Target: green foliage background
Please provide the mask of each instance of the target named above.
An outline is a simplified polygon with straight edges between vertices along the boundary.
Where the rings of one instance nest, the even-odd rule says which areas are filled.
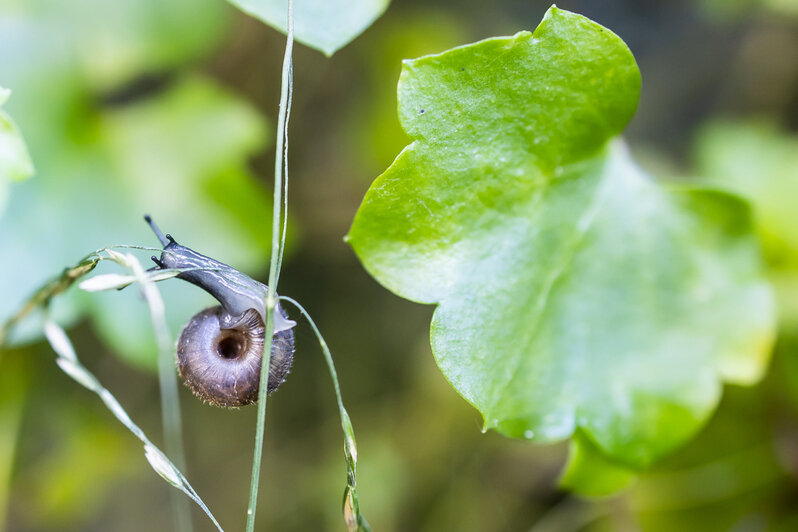
[[[700,179],[749,196],[779,302],[782,329],[766,381],[752,388],[727,386],[719,409],[690,444],[666,458],[615,498],[586,500],[558,491],[557,478],[565,460],[566,445],[539,446],[480,431],[481,417],[447,385],[427,345],[431,309],[395,298],[370,279],[342,240],[370,183],[408,142],[396,116],[395,87],[403,60],[489,37],[534,29],[549,5],[542,2],[466,2],[397,2],[362,36],[331,58],[302,47],[295,56],[296,95],[291,128],[291,195],[293,250],[284,267],[282,292],[300,299],[317,319],[337,358],[344,395],[358,430],[361,504],[375,530],[792,530],[796,525],[798,422],[798,262],[795,239],[798,221],[790,201],[798,179],[795,129],[798,124],[798,29],[788,10],[769,11],[777,2],[747,2],[741,18],[710,3],[562,2],[558,6],[587,15],[620,35],[635,54],[643,77],[642,101],[626,135],[632,151],[654,174],[688,184]],[[0,319],[4,318],[39,284],[92,249],[114,243],[156,244],[139,217],[147,211],[180,241],[264,279],[269,228],[270,124],[275,116],[283,36],[218,0],[120,2],[39,0],[7,3],[0,7],[0,84],[14,92],[3,108],[21,129],[35,164],[35,177],[11,185],[0,221]],[[8,530],[161,530],[169,527],[168,488],[141,463],[139,448],[87,392],[72,384],[52,362],[52,352],[33,337],[33,323],[0,358],[0,503]],[[332,393],[310,332],[299,330],[296,367],[269,405],[260,524],[266,530],[336,529],[340,526],[340,436]],[[55,309],[62,322],[70,323],[78,351],[148,433],[159,434],[157,385],[152,373],[155,351],[144,303],[131,291],[87,297],[75,292]],[[191,481],[227,528],[243,526],[255,411],[223,411],[204,406],[183,393]],[[207,302],[197,291],[172,282],[163,288],[173,332]]]

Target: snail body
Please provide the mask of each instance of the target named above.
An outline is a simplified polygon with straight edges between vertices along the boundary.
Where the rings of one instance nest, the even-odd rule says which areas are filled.
[[[263,353],[265,341],[265,306],[269,288],[229,266],[176,243],[170,235],[164,236],[150,218],[145,216],[164,248],[160,258],[152,257],[157,269],[191,269],[176,276],[198,286],[213,296],[221,304],[206,309],[193,316],[183,329],[177,342],[177,365],[180,376],[196,396],[213,405],[227,407],[238,407],[256,402],[258,398]],[[274,316],[274,328],[266,391],[269,395],[283,382],[292,365],[294,350],[294,334],[292,328],[295,324],[278,304]]]

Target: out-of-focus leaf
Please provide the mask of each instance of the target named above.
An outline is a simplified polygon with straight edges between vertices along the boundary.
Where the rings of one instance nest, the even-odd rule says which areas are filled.
[[[794,435],[786,431],[790,423],[779,423],[772,400],[776,395],[776,381],[771,374],[766,381],[752,389],[729,388],[717,412],[696,438],[653,470],[644,474],[629,493],[630,506],[637,515],[642,529],[653,532],[663,532],[677,530],[699,530],[709,532],[750,529],[765,530],[791,530],[792,527],[780,528],[791,520],[794,524],[798,511],[792,502],[796,486],[796,477],[791,478],[781,451],[794,449]],[[780,450],[784,444],[790,446]]]
[[[262,265],[267,255],[263,240],[270,223],[270,203],[264,190],[252,179],[246,160],[267,141],[266,132],[255,110],[205,78],[173,75],[166,84],[119,86],[149,73],[178,67],[213,48],[224,30],[228,7],[216,0],[161,2],[150,0],[118,6],[95,0],[80,0],[77,4],[45,0],[0,8],[0,77],[17,91],[8,106],[25,131],[32,157],[37,163],[37,179],[15,184],[11,201],[0,221],[0,256],[5,268],[0,284],[0,322],[9,316],[35,289],[63,267],[89,251],[117,243],[158,244],[141,217],[148,212],[180,241],[245,270]],[[147,311],[134,287],[118,293],[93,295],[73,291],[59,303],[59,319],[70,324],[90,309],[101,332],[126,358],[140,365],[154,367],[156,351]],[[176,283],[167,283],[163,290],[173,333],[210,300],[205,294]]]
[[[612,462],[602,453],[583,435],[577,432],[570,442],[570,446],[568,462],[560,479],[560,486],[585,495],[597,497],[609,495],[629,486],[637,479],[636,471],[623,465]]]
[[[220,0],[139,0],[132,2],[107,2],[100,0],[30,0],[23,2],[15,2],[0,9],[0,27],[7,31],[6,39],[23,38],[29,45],[14,63],[34,76],[60,75],[64,65],[53,64],[53,73],[47,73],[43,65],[34,64],[24,65],[33,57],[69,57],[70,67],[92,88],[102,91],[111,90],[143,74],[155,74],[196,59],[211,51],[220,41],[226,31],[231,10]],[[34,41],[27,41],[32,32],[38,34]]]
[[[20,181],[30,176],[35,171],[20,131],[13,121],[4,111],[0,110],[0,211],[1,213],[6,203],[8,181]],[[8,89],[0,87],[0,108],[5,103],[11,93]]]
[[[391,0],[295,0],[294,5],[294,30],[296,40],[330,56],[350,42],[368,28],[386,9]],[[284,33],[287,31],[287,0],[228,0],[233,4],[249,14]]]
[[[745,203],[730,195],[707,190],[662,188],[641,172],[615,137],[624,129],[637,107],[641,77],[630,51],[616,35],[585,18],[552,7],[535,33],[492,39],[405,63],[399,85],[399,109],[404,128],[414,140],[369,190],[347,237],[368,271],[387,288],[413,301],[438,304],[431,324],[431,343],[437,362],[450,383],[484,415],[484,426],[514,437],[546,442],[568,439],[578,427],[613,461],[633,467],[644,467],[691,437],[716,406],[723,380],[749,384],[760,378],[770,351],[774,326],[772,294],[762,275],[758,249]]]
[[[769,124],[739,123],[724,121],[708,124],[700,134],[696,145],[697,173],[719,186],[737,193],[750,200],[754,206],[757,225],[762,237],[769,262],[775,267],[783,267],[798,270],[798,211],[795,204],[798,197],[798,138],[788,136]]]
[[[252,245],[250,235],[264,231],[270,209],[266,192],[255,185],[246,170],[246,157],[264,142],[265,130],[253,110],[208,81],[196,78],[180,83],[163,94],[125,108],[110,110],[98,117],[86,117],[94,128],[93,141],[81,148],[64,149],[62,165],[50,160],[42,162],[40,178],[21,185],[3,223],[12,229],[0,235],[3,256],[8,257],[5,277],[0,282],[7,297],[2,303],[3,317],[12,312],[32,291],[39,279],[43,280],[83,251],[122,241],[158,245],[141,216],[149,211],[161,225],[183,242],[220,257],[244,269],[265,262],[266,248]],[[120,293],[98,294],[90,298],[76,294],[71,298],[75,307],[91,309],[100,331],[118,352],[139,365],[154,367],[156,351],[149,316],[134,288]],[[195,313],[211,301],[201,290],[167,285],[164,291],[171,327],[174,333]],[[44,224],[59,219],[74,225],[60,228],[69,238],[43,240],[53,231]],[[222,202],[206,191],[206,183],[229,180],[231,188],[217,193],[225,195]],[[247,219],[224,208],[235,203],[236,196],[254,212]],[[19,278],[32,280],[30,285],[17,282]]]
[[[782,321],[786,326],[798,327],[798,212],[794,203],[798,197],[798,138],[787,135],[768,123],[744,123],[724,121],[708,124],[699,135],[696,145],[697,173],[717,185],[746,197],[753,204],[757,228],[763,241],[773,281],[777,289]]]

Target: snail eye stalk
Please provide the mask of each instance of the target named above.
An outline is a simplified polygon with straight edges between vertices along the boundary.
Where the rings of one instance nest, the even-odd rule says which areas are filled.
[[[148,223],[158,239],[165,248],[170,242],[155,223],[152,218],[149,214],[145,214],[144,217],[145,221]]]

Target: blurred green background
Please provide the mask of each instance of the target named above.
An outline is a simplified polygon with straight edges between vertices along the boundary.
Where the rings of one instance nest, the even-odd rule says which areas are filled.
[[[634,531],[798,531],[798,208],[798,9],[794,0],[561,1],[559,7],[581,13],[616,31],[636,54],[643,76],[642,102],[626,137],[639,158],[657,175],[681,179],[706,178],[752,198],[782,312],[780,337],[768,377],[754,388],[727,387],[720,409],[695,440],[616,497],[587,500],[557,490],[557,477],[565,459],[566,445],[542,447],[480,431],[480,416],[451,389],[433,362],[427,338],[432,309],[393,297],[366,274],[342,239],[368,186],[408,141],[396,120],[396,86],[401,60],[536,26],[549,4],[541,1],[395,0],[381,19],[331,59],[299,45],[295,53],[295,92],[291,123],[290,244],[279,291],[301,301],[317,321],[333,351],[358,440],[361,507],[376,531],[431,530]],[[36,166],[36,176],[12,186],[0,222],[0,321],[6,318],[40,284],[94,249],[115,243],[158,244],[140,217],[147,211],[181,242],[264,280],[267,274],[273,144],[284,36],[217,0],[5,0],[0,8],[0,84],[14,91],[5,108],[21,128]],[[55,365],[53,352],[37,338],[33,319],[0,358],[0,521],[10,531],[131,531],[172,529],[169,489],[146,465],[139,445],[91,393],[73,383]],[[338,417],[326,369],[309,328],[298,327],[295,369],[269,402],[259,530],[340,530],[345,468]],[[79,355],[154,440],[161,441],[154,341],[145,304],[134,290],[89,295],[73,290],[55,306],[57,318],[68,325]],[[254,434],[254,408],[229,411],[204,406],[181,386],[190,480],[227,530],[243,530]],[[161,284],[173,334],[209,300],[183,282]],[[196,530],[211,530],[211,524],[197,513]]]

